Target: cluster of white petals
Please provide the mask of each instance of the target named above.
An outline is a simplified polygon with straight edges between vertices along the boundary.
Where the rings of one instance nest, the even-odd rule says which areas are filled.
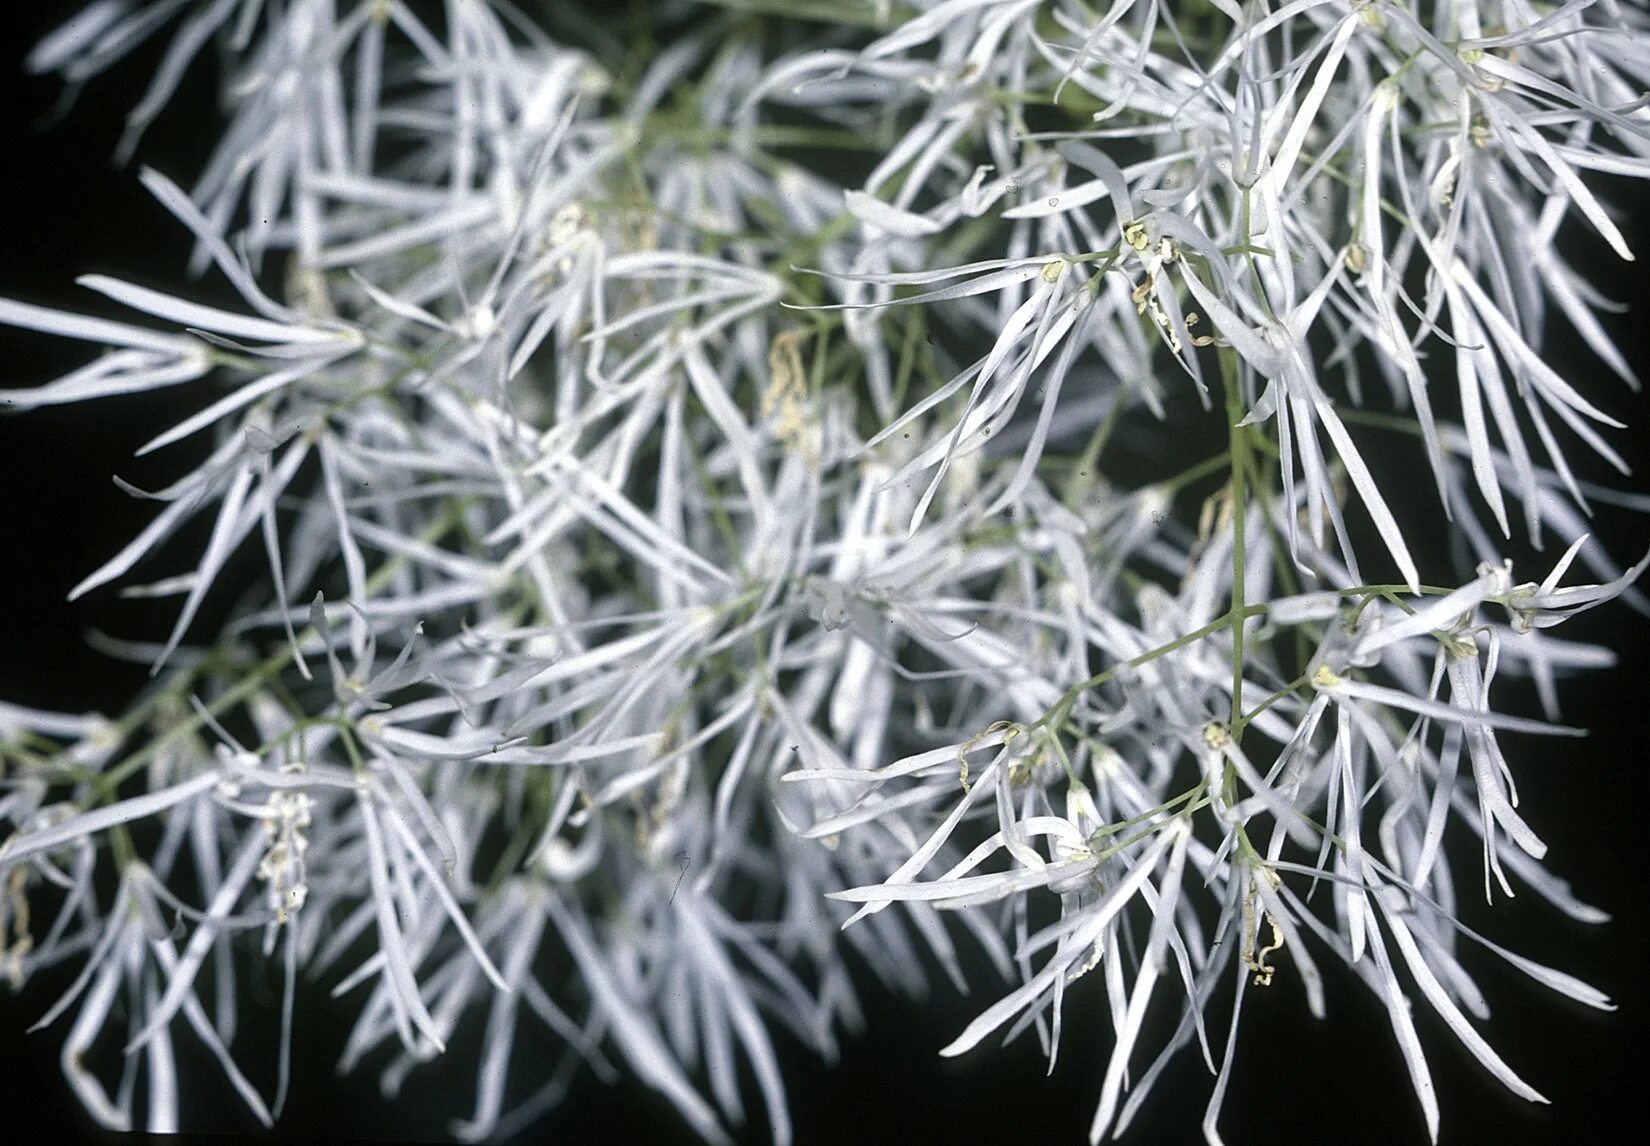
[[[169,45],[121,148],[131,153],[201,52],[219,51],[226,108],[221,140],[192,185],[140,174],[240,303],[229,309],[95,275],[80,282],[129,314],[120,321],[0,299],[0,323],[105,348],[57,381],[7,380],[14,410],[185,386],[201,409],[141,449],[210,436],[205,463],[158,492],[154,520],[74,594],[170,563],[183,569],[127,590],[181,602],[165,644],[109,644],[154,666],[153,684],[117,719],[0,709],[0,967],[16,984],[57,963],[82,970],[40,1023],[65,1022],[64,1074],[100,1125],[166,1131],[188,1122],[172,1040],[202,1040],[255,1117],[270,1125],[286,1098],[295,976],[336,971],[334,995],[359,1005],[343,1068],[389,1045],[386,1094],[440,1054],[460,1023],[484,1028],[473,1106],[449,1131],[479,1141],[532,1123],[588,1068],[656,1088],[706,1142],[792,1137],[775,1040],[798,1039],[827,1058],[862,1020],[848,950],[897,991],[922,992],[929,964],[963,982],[966,944],[997,967],[999,996],[941,1052],[1031,1031],[1055,1059],[1068,991],[1089,971],[1114,1039],[1089,1138],[1121,1133],[1176,1054],[1202,1057],[1212,1077],[1204,1134],[1215,1143],[1247,992],[1298,989],[1321,1016],[1330,964],[1384,1005],[1431,1137],[1440,1117],[1416,1013],[1426,1007],[1510,1091],[1544,1101],[1478,1030],[1489,1008],[1460,951],[1479,944],[1554,993],[1608,1009],[1599,990],[1503,948],[1459,920],[1462,896],[1532,894],[1579,921],[1604,920],[1543,865],[1542,810],[1518,804],[1520,762],[1559,743],[1557,680],[1613,659],[1553,628],[1595,604],[1644,609],[1635,539],[1587,539],[1590,499],[1650,511],[1650,500],[1584,481],[1566,450],[1625,469],[1589,378],[1634,375],[1611,335],[1596,261],[1634,257],[1596,182],[1650,177],[1650,14],[1639,0],[795,0],[674,0],[645,6],[656,41],[637,43],[562,5],[459,0],[96,0],[29,58],[76,90],[153,36]],[[237,962],[255,954],[285,975],[279,1045],[238,1040]],[[205,637],[195,618],[243,545],[263,552],[263,597]],[[1578,377],[1543,356],[1544,332],[1564,323],[1599,359]],[[1382,452],[1410,449],[1437,493],[1400,495]],[[519,1027],[540,1023],[565,1052],[552,1069],[515,1052]],[[1500,674],[1536,681],[1541,718],[1498,708]],[[1448,517],[1459,553],[1411,546],[1422,516]],[[100,1036],[126,1048],[113,1086],[83,1057]],[[1508,552],[1560,552],[1521,581]],[[197,517],[209,526],[196,551],[175,539]]]

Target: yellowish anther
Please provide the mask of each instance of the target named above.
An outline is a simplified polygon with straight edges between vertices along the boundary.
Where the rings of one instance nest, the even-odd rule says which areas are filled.
[[[1100,964],[1104,956],[1104,938],[1095,940],[1090,953],[1078,970],[1074,978],[1087,974]]]
[[[1156,276],[1148,272],[1147,276],[1131,291],[1131,298],[1136,308],[1137,313],[1144,314],[1151,298]]]
[[[958,748],[957,759],[959,766],[959,780],[965,792],[970,790],[969,770],[966,758],[967,753],[971,752],[984,740],[995,733],[1003,732],[1002,743],[1006,745],[1025,730],[1024,726],[1014,721],[1001,720],[995,722],[971,737]]]
[[[1052,284],[1056,282],[1063,276],[1070,264],[1063,258],[1056,258],[1045,264],[1041,271],[1041,278],[1046,283]]]
[[[1202,730],[1202,738],[1205,744],[1212,750],[1220,750],[1230,743],[1230,734],[1225,724],[1218,721],[1209,721]]]
[[[1529,593],[1509,595],[1505,603],[1509,616],[1510,624],[1515,633],[1522,635],[1532,632],[1535,628],[1536,612],[1528,606]]]
[[[1123,232],[1125,241],[1131,248],[1138,252],[1144,252],[1150,244],[1150,238],[1148,228],[1143,221],[1136,220],[1126,225]]]
[[[1342,683],[1342,677],[1333,670],[1325,663],[1320,663],[1311,675],[1311,682],[1316,688],[1323,689],[1333,688]]]
[[[12,870],[7,881],[7,890],[11,919],[12,940],[0,954],[4,964],[4,972],[13,990],[21,989],[24,978],[22,966],[24,957],[32,950],[29,903],[25,891],[29,868],[17,867]]]
[[[1457,660],[1475,660],[1479,651],[1475,641],[1469,636],[1452,636],[1444,641],[1444,648],[1451,657]]]
[[[1343,254],[1344,262],[1348,270],[1355,274],[1361,274],[1367,267],[1367,252],[1361,243],[1353,242],[1347,246]]]
[[[777,414],[775,433],[780,442],[812,464],[817,455],[812,443],[808,415],[806,375],[799,346],[809,333],[799,328],[778,332],[770,344],[769,356],[770,384],[761,397],[761,412],[765,417]]]
[[[1393,80],[1389,78],[1377,84],[1375,91],[1375,105],[1382,113],[1388,113],[1392,111],[1398,106],[1400,94],[1398,84]]]
[[[1255,945],[1258,930],[1255,903],[1259,895],[1256,875],[1251,874],[1248,890],[1242,901],[1243,933],[1240,957],[1245,966],[1254,973],[1253,985],[1264,987],[1271,986],[1276,967],[1266,962],[1267,956],[1283,947],[1284,943],[1281,928],[1269,912],[1261,912],[1270,932],[1268,943],[1257,951]],[[1271,868],[1259,868],[1260,876],[1266,879],[1270,888],[1275,889],[1281,885],[1281,878]]]
[[[1253,985],[1268,988],[1272,983],[1276,968],[1267,962],[1267,956],[1283,947],[1283,939],[1281,930],[1273,917],[1268,913],[1263,917],[1270,930],[1270,941],[1256,953],[1250,968],[1254,973]]]
[[[554,244],[559,244],[567,241],[585,227],[588,218],[587,213],[582,203],[575,201],[566,204],[558,210],[551,220],[549,231],[550,241]]]

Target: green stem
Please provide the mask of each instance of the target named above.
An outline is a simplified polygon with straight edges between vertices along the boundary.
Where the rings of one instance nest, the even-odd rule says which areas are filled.
[[[1061,725],[1076,700],[1085,692],[1108,682],[1123,672],[1141,666],[1194,643],[1221,630],[1251,618],[1266,615],[1269,607],[1264,604],[1246,605],[1241,614],[1235,618],[1230,612],[1172,641],[1115,665],[1071,687],[1052,708],[1033,725],[1053,729]]]
[[[1226,393],[1226,406],[1230,443],[1231,470],[1232,568],[1233,578],[1229,613],[1232,618],[1232,685],[1230,725],[1235,738],[1241,730],[1244,642],[1246,559],[1247,475],[1250,465],[1250,441],[1247,427],[1241,425],[1244,409],[1237,352],[1229,348],[1221,348],[1219,352],[1221,371]]]

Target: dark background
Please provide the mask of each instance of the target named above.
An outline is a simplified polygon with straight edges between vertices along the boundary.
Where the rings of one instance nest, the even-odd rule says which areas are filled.
[[[1441,1098],[1444,1143],[1619,1142],[1618,1125],[1650,1125],[1642,1063],[1650,995],[1645,986],[1650,923],[1645,894],[1646,762],[1650,622],[1618,606],[1570,627],[1566,635],[1610,641],[1623,655],[1618,669],[1561,688],[1565,721],[1595,730],[1584,742],[1506,738],[1529,820],[1550,844],[1549,865],[1616,920],[1596,929],[1572,923],[1528,896],[1496,907],[1485,929],[1502,944],[1601,986],[1621,1007],[1602,1015],[1548,993],[1487,955],[1467,952],[1495,1012],[1483,1033],[1553,1105],[1532,1107],[1503,1092],[1427,1011],[1419,1022]],[[185,386],[179,395],[142,396],[0,419],[0,698],[31,705],[116,712],[145,679],[142,668],[114,663],[86,646],[88,629],[150,639],[163,636],[172,614],[104,590],[70,606],[65,592],[133,535],[153,511],[114,488],[111,472],[150,489],[184,471],[190,446],[134,461],[130,451],[202,401]],[[861,975],[871,1025],[833,1070],[782,1044],[799,1146],[847,1143],[1075,1143],[1085,1140],[1109,1044],[1097,976],[1069,996],[1067,1037],[1056,1076],[1047,1079],[1034,1039],[949,1062],[935,1052],[997,994],[987,976],[968,1000],[937,981],[925,1005],[891,999]],[[26,48],[78,4],[0,5],[0,296],[111,315],[111,305],[72,284],[76,274],[103,271],[209,300],[226,298],[221,282],[185,283],[183,232],[109,156],[159,54],[152,47],[93,84],[64,122],[41,126],[57,95],[56,83],[22,76]],[[1425,1131],[1383,1012],[1349,976],[1330,974],[1328,1022],[1313,1023],[1285,961],[1275,989],[1248,993],[1239,1063],[1222,1124],[1228,1143],[1421,1143]],[[447,1121],[472,1111],[475,1023],[442,1063],[414,1074],[398,1101],[381,1101],[371,1072],[340,1080],[332,1071],[354,1008],[309,985],[300,998],[294,1094],[275,1138],[442,1141]],[[100,1140],[58,1072],[57,1055],[66,1022],[35,1036],[22,1033],[55,996],[47,983],[0,1000],[0,1127],[9,1142]],[[643,1090],[606,1088],[586,1073],[567,1102],[522,1141],[586,1144],[691,1142],[666,1103]],[[216,138],[211,74],[198,66],[138,155],[187,186]],[[1196,1142],[1210,1080],[1195,1057],[1182,1058],[1124,1142]],[[208,1059],[190,1057],[179,1038],[186,1127],[261,1138]],[[0,327],[0,388],[35,385],[86,361],[90,349]],[[1647,401],[1597,373],[1560,331],[1551,357],[1633,428],[1611,439],[1645,472]],[[1601,511],[1597,533],[1626,562],[1650,542],[1650,519]],[[1650,300],[1646,271],[1601,258],[1603,288],[1622,300]],[[1643,313],[1616,323],[1641,374],[1650,375]],[[1409,521],[1434,515],[1429,481],[1394,477],[1414,490]],[[1470,901],[1477,860],[1461,857],[1468,921],[1484,924],[1485,908]],[[247,1010],[236,1046],[274,1035]],[[1635,246],[1650,257],[1650,230],[1633,213]],[[1650,206],[1650,195],[1620,187],[1615,202]],[[1394,452],[1375,463],[1393,471],[1417,460]],[[1515,681],[1503,693],[1532,710]],[[1539,580],[1542,563],[1519,567]]]

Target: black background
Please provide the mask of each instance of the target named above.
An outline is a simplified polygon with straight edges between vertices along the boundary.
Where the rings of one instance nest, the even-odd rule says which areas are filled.
[[[1484,1034],[1553,1105],[1535,1108],[1504,1093],[1427,1013],[1419,1021],[1441,1098],[1444,1143],[1620,1142],[1619,1126],[1650,1125],[1644,1069],[1650,920],[1645,893],[1650,822],[1650,707],[1646,694],[1650,622],[1617,606],[1574,626],[1567,634],[1610,641],[1623,655],[1618,669],[1564,687],[1564,719],[1595,730],[1580,743],[1507,737],[1527,816],[1550,845],[1548,863],[1586,899],[1616,915],[1606,927],[1577,926],[1529,897],[1497,905],[1486,929],[1505,945],[1597,984],[1621,1004],[1601,1015],[1546,992],[1487,956],[1471,958],[1495,1013]],[[85,646],[87,629],[151,638],[163,635],[171,614],[100,591],[70,606],[65,591],[142,527],[152,510],[115,489],[111,472],[152,489],[189,466],[188,447],[133,461],[131,450],[202,402],[187,386],[180,395],[142,396],[0,419],[0,697],[23,704],[116,712],[144,680],[143,669],[114,663]],[[924,1005],[888,998],[863,977],[870,1032],[846,1041],[843,1062],[831,1070],[794,1047],[782,1048],[798,1143],[1075,1143],[1085,1140],[1108,1045],[1098,981],[1087,981],[1068,998],[1068,1034],[1057,1074],[1047,1079],[1034,1040],[948,1062],[934,1053],[997,995],[985,976],[970,1000],[940,984]],[[109,156],[158,54],[151,48],[94,84],[64,122],[43,128],[57,85],[21,75],[26,48],[76,4],[0,5],[0,296],[111,315],[112,307],[72,283],[78,273],[105,272],[212,301],[227,290],[218,282],[185,283],[183,232]],[[1273,990],[1249,992],[1239,1062],[1222,1125],[1228,1143],[1421,1143],[1425,1131],[1383,1012],[1347,975],[1331,975],[1328,1022],[1313,1023],[1285,965]],[[370,1073],[339,1080],[332,1071],[354,1008],[309,985],[300,999],[296,1087],[275,1138],[443,1141],[447,1120],[471,1112],[476,1031],[460,1036],[445,1062],[416,1074],[396,1102],[381,1101]],[[22,1032],[54,997],[39,983],[0,1003],[0,1136],[9,1142],[119,1139],[97,1133],[73,1100],[55,1061],[64,1026],[29,1037]],[[522,1141],[586,1144],[691,1142],[664,1101],[636,1088],[609,1089],[585,1074],[568,1101]],[[185,185],[203,164],[216,133],[210,71],[197,67],[138,155]],[[1194,1142],[1210,1082],[1196,1058],[1182,1059],[1124,1142]],[[229,1137],[261,1137],[208,1060],[186,1055],[180,1038],[185,1126]],[[1551,358],[1634,428],[1612,438],[1645,473],[1647,402],[1597,373],[1558,331]],[[0,387],[33,386],[85,361],[86,349],[0,327]],[[1650,519],[1601,512],[1597,533],[1627,562],[1650,541]],[[1650,301],[1643,262],[1628,269],[1585,248],[1605,290],[1621,300]],[[1411,518],[1431,516],[1430,479],[1406,480],[1414,457],[1377,457],[1393,485],[1412,487]],[[1641,374],[1650,375],[1644,311],[1615,325]],[[1650,257],[1650,228],[1630,218],[1637,247]],[[1615,201],[1650,206],[1650,195],[1621,187]],[[240,1040],[271,1036],[248,1017]],[[1484,905],[1467,904],[1470,921],[1484,923]],[[1530,705],[1509,681],[1509,703]],[[1519,566],[1538,579],[1545,565]]]

